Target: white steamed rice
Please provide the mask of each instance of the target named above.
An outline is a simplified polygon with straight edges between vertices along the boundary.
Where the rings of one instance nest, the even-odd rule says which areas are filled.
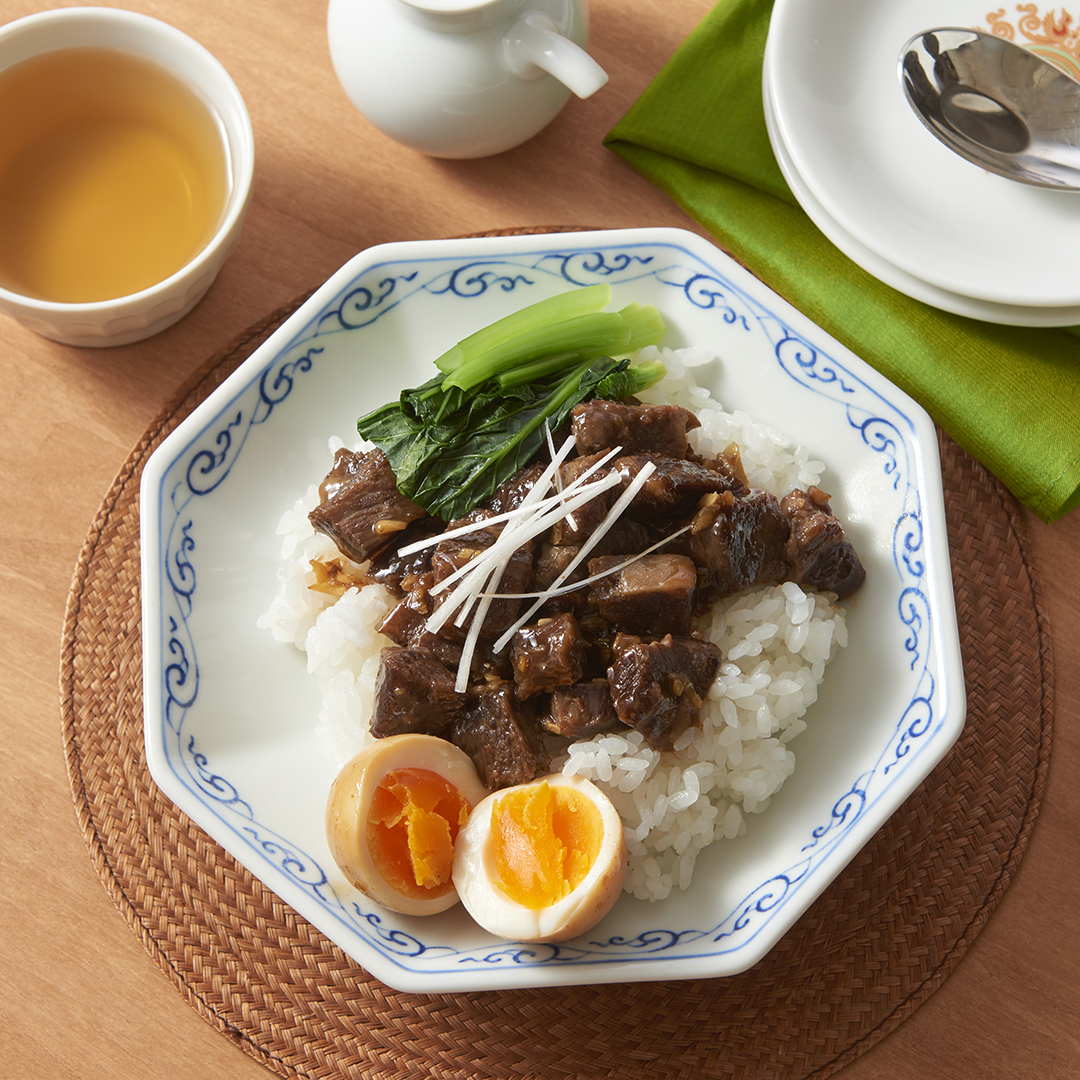
[[[823,595],[788,582],[720,602],[695,628],[721,648],[725,660],[701,713],[701,727],[688,730],[672,752],[651,751],[638,732],[605,734],[573,744],[552,768],[592,779],[612,800],[624,822],[630,857],[625,890],[642,899],[656,900],[690,884],[697,852],[718,839],[732,840],[746,832],[745,815],[764,811],[796,765],[789,743],[807,727],[803,715],[815,700],[828,661],[847,642],[843,610]],[[372,739],[368,729],[381,648],[393,643],[374,630],[396,602],[381,585],[348,590],[338,599],[312,591],[311,560],[341,559],[330,539],[312,530],[306,515],[319,501],[314,483],[277,526],[283,541],[278,593],[258,625],[306,653],[308,670],[318,681],[322,702],[317,732],[339,767]],[[667,365],[668,378],[640,396],[644,401],[683,405],[696,413],[702,425],[689,434],[693,448],[701,454],[716,454],[737,442],[749,483],[780,497],[792,489],[819,483],[824,465],[781,434],[741,412],[728,413],[693,379],[690,369],[715,359],[706,349],[648,350],[640,357],[657,356]],[[330,456],[343,442],[331,439]]]

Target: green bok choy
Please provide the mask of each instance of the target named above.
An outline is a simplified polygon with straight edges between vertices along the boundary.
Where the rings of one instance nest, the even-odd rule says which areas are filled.
[[[435,361],[440,374],[419,387],[403,391],[400,398],[360,418],[357,432],[385,451],[402,493],[444,521],[458,518],[491,496],[503,482],[525,467],[546,443],[546,430],[557,430],[576,404],[594,397],[615,399],[633,395],[662,378],[666,372],[660,361],[632,364],[627,357],[646,345],[659,343],[666,329],[656,308],[633,303],[616,312],[603,311],[612,298],[609,285],[595,285],[560,294],[524,308],[463,339]]]

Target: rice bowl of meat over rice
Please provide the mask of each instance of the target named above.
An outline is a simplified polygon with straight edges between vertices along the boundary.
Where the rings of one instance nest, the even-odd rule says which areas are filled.
[[[731,974],[759,960],[949,748],[963,724],[963,695],[932,425],[915,404],[701,239],[669,229],[393,245],[365,253],[333,278],[162,446],[143,480],[148,760],[164,791],[253,872],[378,977],[402,989],[439,991]],[[544,585],[520,584],[517,614],[535,608],[527,623],[504,622],[503,667],[477,678],[471,692],[540,718],[542,752],[532,771],[590,781],[610,800],[622,822],[628,859],[622,896],[597,926],[570,940],[524,947],[490,938],[459,907],[422,919],[395,915],[351,891],[326,851],[321,808],[335,773],[369,742],[394,652],[404,673],[418,658],[416,629],[402,630],[404,591],[371,563],[351,559],[313,523],[338,457],[370,455],[374,443],[356,435],[356,418],[427,378],[432,359],[455,340],[535,299],[604,280],[621,303],[656,304],[668,328],[662,341],[635,352],[634,363],[659,362],[667,374],[632,399],[636,409],[686,413],[686,458],[713,463],[734,451],[740,497],[835,520],[867,575],[860,589],[841,574],[826,582],[791,567],[702,604],[683,601],[709,585],[686,534],[657,540],[655,514],[639,513],[633,531],[647,537],[628,559],[618,543],[598,541],[576,571],[592,608],[565,590],[539,601]],[[649,689],[640,672],[675,664],[678,689],[695,703],[663,732],[633,710]],[[529,630],[546,658],[556,637],[582,662],[570,676],[529,667]],[[650,604],[676,619],[672,634],[632,608],[647,569],[659,575]],[[589,727],[606,678],[619,715]],[[719,489],[695,495],[684,529],[709,508]],[[368,360],[388,352],[408,358],[401,371]],[[454,680],[462,641],[438,661]],[[588,639],[599,602],[610,633]],[[439,733],[467,747],[460,718]],[[688,687],[699,660],[709,669],[707,681]],[[518,780],[489,774],[477,765],[489,788]],[[611,480],[607,509],[628,485]],[[514,684],[513,648],[526,655]],[[545,460],[562,448],[553,432]],[[697,580],[679,585],[688,563]]]
[[[694,621],[695,636],[719,647],[724,660],[711,683],[701,717],[668,748],[650,746],[643,734],[615,721],[582,739],[562,738],[530,776],[513,775],[517,782],[549,768],[595,781],[615,800],[627,830],[630,855],[627,892],[654,901],[690,885],[696,853],[716,839],[734,839],[746,833],[745,815],[762,812],[796,766],[791,741],[806,728],[804,716],[824,678],[826,665],[848,639],[844,613],[833,594],[789,580],[751,586],[707,610]],[[409,639],[395,632],[393,612],[403,601],[373,574],[367,584],[327,587],[328,567],[339,568],[344,558],[330,537],[314,528],[309,520],[319,501],[319,485],[315,485],[282,516],[283,554],[279,592],[258,625],[304,652],[323,699],[319,733],[342,763],[371,740],[384,649],[407,645]],[[823,465],[767,425],[726,412],[693,380],[693,368],[712,361],[706,350],[652,350],[644,356],[659,356],[669,375],[641,395],[642,404],[677,405],[693,413],[698,423],[685,438],[691,453],[714,458],[733,445],[738,445],[748,491],[766,492],[778,502],[791,491],[817,487]],[[608,649],[594,674],[602,674],[611,655]],[[336,455],[344,443],[334,438],[327,445]],[[352,563],[357,582],[366,581],[362,568]],[[572,595],[579,604],[587,601],[584,590]],[[575,618],[565,602],[563,618]],[[614,550],[611,541],[594,551]],[[582,687],[581,671],[572,684]],[[533,618],[543,621],[544,607]]]

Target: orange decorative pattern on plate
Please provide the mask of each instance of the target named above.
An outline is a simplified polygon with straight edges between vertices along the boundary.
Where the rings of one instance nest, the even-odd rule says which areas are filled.
[[[1064,9],[1051,9],[1048,13],[1040,14],[1036,3],[1016,4],[1015,26],[1003,7],[987,14],[990,32],[995,35],[1024,46],[1075,79],[1080,80],[1080,28],[1075,25],[1074,17]]]

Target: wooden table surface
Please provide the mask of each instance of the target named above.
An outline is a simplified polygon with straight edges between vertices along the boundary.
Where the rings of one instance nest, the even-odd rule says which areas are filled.
[[[325,2],[274,0],[245,4],[198,0],[136,0],[127,6],[170,22],[206,45],[228,68],[249,105],[257,143],[254,197],[241,242],[207,297],[178,325],[145,342],[111,350],[81,350],[48,342],[1,315],[3,511],[0,517],[2,731],[0,845],[0,1076],[23,1079],[84,1077],[255,1080],[268,1073],[198,1017],[149,958],[99,883],[73,811],[61,745],[57,683],[61,632],[71,575],[101,498],[140,435],[188,374],[252,323],[317,284],[370,244],[532,225],[675,226],[702,232],[677,206],[601,145],[604,137],[710,7],[709,0],[593,0],[591,51],[612,77],[608,85],[588,101],[574,100],[543,133],[516,150],[482,161],[446,161],[422,157],[379,134],[348,103],[331,70],[325,36]],[[843,1071],[844,1080],[1080,1077],[1080,621],[1080,511],[1051,527],[1025,515],[1048,602],[1056,665],[1056,727],[1048,788],[1027,853],[1002,903],[949,980],[900,1028]],[[0,23],[40,10],[31,0],[0,0]]]

